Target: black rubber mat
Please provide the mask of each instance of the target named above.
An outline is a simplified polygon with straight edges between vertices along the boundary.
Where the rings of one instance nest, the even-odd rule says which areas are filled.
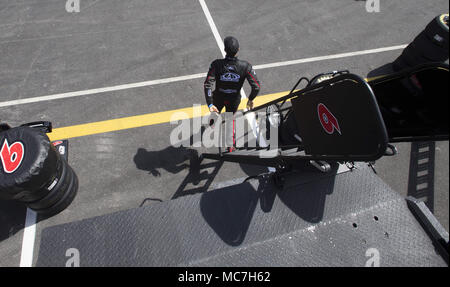
[[[431,241],[407,208],[405,200],[392,190],[367,167],[359,166],[356,170],[335,175],[327,175],[312,172],[287,175],[284,191],[277,190],[266,177],[222,188],[202,194],[187,196],[164,202],[151,204],[144,207],[43,229],[36,266],[66,266],[66,251],[71,248],[79,249],[80,266],[364,266],[373,255],[374,249],[378,253],[380,266],[446,266],[445,262],[435,251]]]

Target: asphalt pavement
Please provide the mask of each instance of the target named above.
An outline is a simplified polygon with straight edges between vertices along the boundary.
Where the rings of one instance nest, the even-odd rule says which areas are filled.
[[[33,121],[48,120],[57,128],[187,108],[195,104],[204,104],[203,77],[194,75],[206,73],[211,61],[222,56],[210,25],[198,0],[181,1],[145,0],[120,1],[80,0],[80,13],[67,13],[64,1],[49,0],[3,1],[0,5],[0,119],[14,126]],[[380,13],[367,13],[364,1],[342,0],[297,1],[291,0],[269,1],[213,1],[206,2],[220,36],[234,35],[241,43],[239,58],[247,60],[255,66],[408,44],[437,14],[448,13],[449,3],[443,0],[413,0],[381,1]],[[80,185],[77,197],[65,211],[51,218],[38,220],[34,244],[34,263],[39,250],[40,234],[44,228],[149,204],[153,201],[164,201],[193,192],[202,192],[213,189],[224,182],[264,172],[266,168],[228,163],[220,166],[214,161],[198,161],[198,157],[206,148],[173,148],[168,138],[175,125],[165,122],[131,129],[116,129],[110,132],[71,138],[69,142],[69,162],[79,177]],[[303,63],[256,69],[261,85],[261,96],[290,90],[301,76],[311,77],[319,73],[345,69],[364,78],[372,71],[392,61],[401,54],[401,48],[388,51],[309,61]],[[19,266],[22,253],[26,210],[24,206],[11,202],[0,201],[0,266]],[[381,158],[375,166],[379,176],[395,190],[406,197],[408,182],[410,143],[397,144],[398,156]],[[449,229],[449,203],[448,198],[449,150],[447,141],[436,144],[435,183],[435,216],[445,228]],[[115,86],[130,85],[123,88],[58,99],[49,99],[23,104],[17,101],[34,98]],[[188,78],[166,82],[157,80],[183,76]],[[130,84],[146,81],[156,81],[136,88]],[[245,83],[244,90],[249,94],[249,86]],[[2,107],[8,101],[10,105]]]

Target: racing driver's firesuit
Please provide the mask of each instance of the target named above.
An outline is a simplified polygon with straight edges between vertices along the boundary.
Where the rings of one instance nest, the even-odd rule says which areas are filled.
[[[235,113],[239,106],[241,100],[240,91],[246,78],[252,89],[248,98],[247,107],[249,110],[253,108],[253,101],[259,92],[260,88],[260,84],[254,71],[251,64],[246,61],[240,60],[235,56],[239,50],[239,44],[236,38],[230,36],[224,39],[224,43],[226,55],[225,59],[216,59],[211,64],[204,85],[204,90],[206,101],[210,111],[218,113],[225,107],[227,112]],[[216,83],[214,92],[212,89],[214,83]],[[234,130],[233,132],[233,143],[234,141]]]

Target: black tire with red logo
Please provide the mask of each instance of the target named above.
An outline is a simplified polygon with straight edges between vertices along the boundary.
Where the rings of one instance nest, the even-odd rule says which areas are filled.
[[[26,204],[37,201],[47,196],[49,192],[47,188],[41,188],[41,189],[31,192],[24,193],[20,198],[17,198],[17,200],[22,202]],[[52,177],[55,178],[59,178],[63,175],[62,173],[65,168],[63,164],[61,163],[60,163],[57,169],[57,173]]]
[[[18,200],[47,186],[52,177],[57,171],[59,165],[60,157],[48,138],[46,134],[29,127],[16,127],[0,133],[0,149],[4,152],[1,159],[2,163],[0,167],[0,196],[10,199]],[[8,154],[2,148],[8,149],[5,145],[6,141],[10,147],[18,143],[23,144],[23,157],[19,166],[13,172],[5,170],[5,164],[8,164]]]
[[[64,194],[61,190],[67,190],[72,180],[72,174],[68,171],[68,167],[66,164],[62,164],[61,174],[55,176],[53,182],[52,180],[51,188],[47,188],[41,189],[38,193],[40,194],[39,198],[32,201],[22,199],[21,201],[26,203],[28,207],[34,210],[44,209],[49,207],[60,199]]]
[[[76,193],[78,185],[76,175],[66,161],[62,158],[50,141],[47,135],[41,131],[28,127],[24,126],[14,128],[0,132],[0,199],[15,200],[22,202],[30,208],[41,214],[48,214],[55,215],[54,210],[63,206],[68,207],[67,198],[73,199]],[[61,204],[62,200],[66,203]],[[54,207],[58,204],[58,208]]]

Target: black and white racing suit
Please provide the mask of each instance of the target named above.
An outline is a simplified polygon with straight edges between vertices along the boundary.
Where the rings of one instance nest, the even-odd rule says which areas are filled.
[[[235,57],[230,57],[228,56],[223,59],[217,59],[211,63],[204,85],[204,91],[206,100],[208,107],[215,106],[220,113],[224,106],[227,112],[235,113],[237,110],[241,101],[240,91],[246,78],[251,87],[251,92],[248,99],[252,100],[256,97],[260,90],[260,84],[254,71],[251,64],[246,61],[240,60]],[[235,144],[234,121],[233,119],[233,145]],[[215,89],[213,92],[212,89],[215,81]]]
[[[241,100],[240,91],[246,78],[252,89],[248,100],[253,100],[258,94],[260,89],[260,85],[255,72],[250,64],[246,61],[240,60],[235,57],[227,57],[224,59],[217,59],[211,63],[204,85],[205,96],[208,107],[212,105],[216,106],[219,112],[225,107],[227,112],[236,112]],[[214,92],[212,89],[214,82],[216,83]]]

